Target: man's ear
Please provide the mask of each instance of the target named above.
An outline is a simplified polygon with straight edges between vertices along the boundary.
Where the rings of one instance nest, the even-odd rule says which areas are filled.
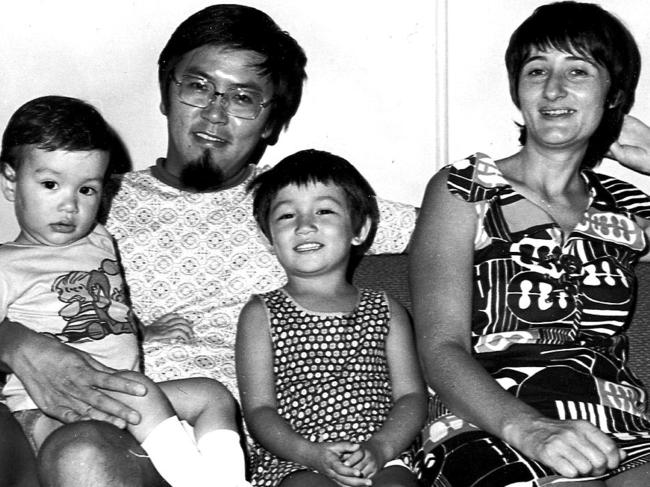
[[[363,244],[367,238],[371,228],[372,223],[370,217],[366,217],[366,219],[359,232],[357,236],[353,237],[351,242],[353,246],[357,246]]]
[[[261,137],[264,141],[265,140],[269,139],[272,135],[275,127],[275,122],[271,121],[272,120],[267,120],[266,125],[263,131],[262,132]]]
[[[614,108],[622,102],[623,98],[623,94],[621,90],[618,90],[613,96],[609,97],[607,104],[607,108],[610,109]]]
[[[165,116],[167,116],[167,108],[166,108],[164,100],[161,99],[159,106],[159,109],[161,113]]]
[[[0,184],[2,192],[6,199],[12,203],[15,199],[15,195],[16,173],[13,167],[6,163],[0,161]]]

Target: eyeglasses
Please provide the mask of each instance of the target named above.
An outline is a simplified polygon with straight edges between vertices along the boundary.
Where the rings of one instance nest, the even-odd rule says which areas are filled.
[[[178,88],[178,97],[181,102],[187,105],[199,108],[207,108],[220,97],[219,103],[226,113],[238,118],[250,120],[256,119],[264,108],[270,104],[273,100],[263,101],[263,95],[256,91],[240,87],[232,87],[223,92],[218,92],[212,82],[199,77],[184,74],[178,82],[172,74],[171,79]]]

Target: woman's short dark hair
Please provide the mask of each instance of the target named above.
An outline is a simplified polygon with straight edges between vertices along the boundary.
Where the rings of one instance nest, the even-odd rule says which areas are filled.
[[[303,49],[288,33],[284,31],[265,13],[255,8],[233,4],[219,4],[210,6],[193,14],[180,24],[174,32],[161,52],[158,60],[159,68],[158,74],[163,106],[168,107],[168,92],[172,74],[177,64],[186,53],[204,45],[222,46],[227,48],[253,51],[263,56],[264,60],[256,67],[261,75],[268,76],[273,86],[274,96],[269,120],[273,123],[273,130],[267,141],[272,146],[277,140],[282,129],[286,129],[297,110],[301,100],[303,84],[306,78],[305,67],[307,59]]]
[[[599,163],[619,134],[625,114],[629,112],[633,104],[641,67],[641,60],[638,47],[632,35],[619,19],[596,4],[567,1],[540,6],[512,34],[505,56],[509,79],[511,97],[516,106],[521,107],[518,93],[519,77],[523,66],[533,49],[545,50],[552,49],[577,53],[589,57],[607,69],[611,82],[605,101],[604,114],[599,126],[591,137],[588,148],[582,163],[582,167],[592,167]],[[522,145],[526,140],[526,128],[522,127],[520,138]]]
[[[371,228],[367,238],[361,245],[353,247],[353,256],[363,255],[371,245],[374,238],[379,220],[379,212],[374,191],[368,182],[353,165],[343,158],[324,151],[310,149],[297,152],[285,158],[272,168],[260,174],[248,184],[248,190],[254,192],[253,212],[258,225],[270,242],[269,214],[273,200],[280,190],[290,185],[305,186],[311,183],[331,184],[340,187],[345,194],[351,215],[352,228],[355,235],[360,232],[368,217],[371,222]]]

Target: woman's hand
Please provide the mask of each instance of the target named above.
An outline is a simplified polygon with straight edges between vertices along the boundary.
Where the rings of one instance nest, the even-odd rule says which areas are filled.
[[[192,323],[177,313],[169,313],[159,317],[149,325],[144,327],[144,341],[160,340],[177,339],[188,342],[193,338]]]
[[[650,175],[650,127],[634,117],[626,114],[619,138],[611,145],[607,156],[616,160],[624,166],[635,171]]]
[[[597,476],[617,467],[625,457],[625,453],[617,448],[613,440],[589,422],[580,420],[571,420],[561,421],[542,417],[520,424],[509,424],[504,430],[504,440],[527,456],[540,462],[552,468],[564,477],[572,478],[582,476]]]

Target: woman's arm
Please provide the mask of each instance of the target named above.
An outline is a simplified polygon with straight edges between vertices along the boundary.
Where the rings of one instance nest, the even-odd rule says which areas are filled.
[[[36,332],[18,323],[6,319],[0,323],[0,362],[15,374],[22,382],[31,398],[43,412],[63,422],[69,423],[86,417],[110,422],[121,428],[128,423],[137,424],[140,420],[139,414],[103,392],[102,389],[116,391],[139,396],[146,394],[146,388],[140,383],[122,378],[113,374],[114,370],[104,366],[82,351],[64,344],[55,339]]]
[[[611,146],[607,156],[616,160],[624,166],[635,171],[646,174],[650,174],[650,127],[638,119],[626,114],[619,137]]]
[[[313,443],[294,431],[289,423],[278,414],[273,369],[273,352],[268,321],[263,303],[258,298],[254,298],[245,305],[240,315],[236,340],[236,367],[241,401],[245,420],[252,435],[265,448],[278,457],[295,462],[315,470],[345,485],[351,485],[348,477],[356,477],[357,470],[343,464],[339,456],[352,451],[359,447],[351,443]]]
[[[409,260],[410,285],[413,299],[416,339],[426,381],[453,413],[507,442],[528,456],[550,466],[566,477],[599,473],[619,465],[619,453],[611,439],[589,423],[578,421],[560,421],[550,420],[500,387],[472,356],[470,339],[473,284],[474,239],[477,222],[474,206],[452,196],[446,185],[447,170],[436,175],[428,185],[413,239]]]
[[[418,361],[409,317],[402,305],[390,297],[391,320],[389,333],[386,340],[386,355],[390,376],[394,403],[382,427],[373,434],[371,438],[362,444],[362,448],[347,459],[346,464],[359,468],[366,477],[373,475],[389,461],[395,458],[410,446],[423,426],[426,416],[427,396]]]

